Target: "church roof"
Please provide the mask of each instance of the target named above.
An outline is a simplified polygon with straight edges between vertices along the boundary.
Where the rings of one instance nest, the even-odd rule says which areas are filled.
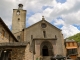
[[[53,25],[47,21],[45,20],[44,16],[42,16],[42,20],[41,20],[38,22],[26,28],[24,29],[26,29],[30,28],[39,23],[43,21],[47,23],[51,26],[56,28],[56,29],[60,31],[62,30],[58,28]]]
[[[0,16],[0,24],[3,25],[4,28],[9,32],[10,36],[12,36],[17,43],[18,41],[12,33],[4,22],[1,18]]]

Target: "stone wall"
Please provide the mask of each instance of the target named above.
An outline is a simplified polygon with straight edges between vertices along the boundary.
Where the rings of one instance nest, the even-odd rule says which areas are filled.
[[[34,56],[32,52],[30,50],[30,45],[29,43],[26,47],[25,52],[25,59],[23,60],[34,60]]]
[[[5,27],[5,26],[0,23],[0,43],[11,42],[15,41],[15,40],[9,32]],[[3,35],[4,32],[4,37]]]
[[[25,48],[21,48],[17,47],[19,48],[13,48],[11,53],[12,57],[11,55],[11,60],[24,60],[25,52]]]
[[[0,48],[0,54],[1,54],[1,51],[6,51],[5,53],[7,53],[8,50],[10,52],[9,54],[11,55],[7,55],[10,56],[11,60],[24,60],[24,56],[25,56],[25,48],[24,47],[13,47],[13,48],[6,47],[6,48]],[[0,55],[1,56],[1,55]]]

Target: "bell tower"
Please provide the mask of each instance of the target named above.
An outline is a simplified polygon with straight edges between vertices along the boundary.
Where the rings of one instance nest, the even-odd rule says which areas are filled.
[[[26,28],[26,10],[23,10],[23,4],[19,4],[18,7],[18,9],[13,9],[13,13],[12,22],[12,32],[15,33],[21,31],[25,28]]]

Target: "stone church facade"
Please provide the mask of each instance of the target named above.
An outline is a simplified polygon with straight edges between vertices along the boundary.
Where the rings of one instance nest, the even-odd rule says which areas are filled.
[[[6,36],[10,37],[6,39],[8,40],[4,42],[1,42],[1,40],[0,41],[1,43],[0,44],[0,60],[42,60],[40,59],[46,60],[50,60],[50,57],[58,55],[66,56],[65,55],[64,41],[63,36],[60,29],[59,29],[48,22],[46,21],[44,17],[42,17],[42,20],[26,28],[25,25],[26,27],[26,10],[23,10],[23,5],[21,4],[20,3],[18,9],[13,9],[13,13],[12,24],[12,32],[9,32],[11,31],[7,28],[6,27],[5,32],[8,31],[7,33],[8,35]],[[9,41],[11,41],[10,36],[12,37],[12,42]],[[2,31],[2,30],[1,28],[0,31],[1,33]],[[0,29],[1,27],[1,23],[0,25]],[[2,28],[3,26],[4,26],[3,24]],[[2,36],[2,33],[1,34]],[[5,35],[4,36],[5,38]]]

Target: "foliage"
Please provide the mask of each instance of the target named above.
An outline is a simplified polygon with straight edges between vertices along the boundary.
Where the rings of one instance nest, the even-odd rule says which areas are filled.
[[[67,38],[66,39],[72,40],[72,39],[76,41],[76,42],[80,42],[80,33],[78,33],[74,35]]]

